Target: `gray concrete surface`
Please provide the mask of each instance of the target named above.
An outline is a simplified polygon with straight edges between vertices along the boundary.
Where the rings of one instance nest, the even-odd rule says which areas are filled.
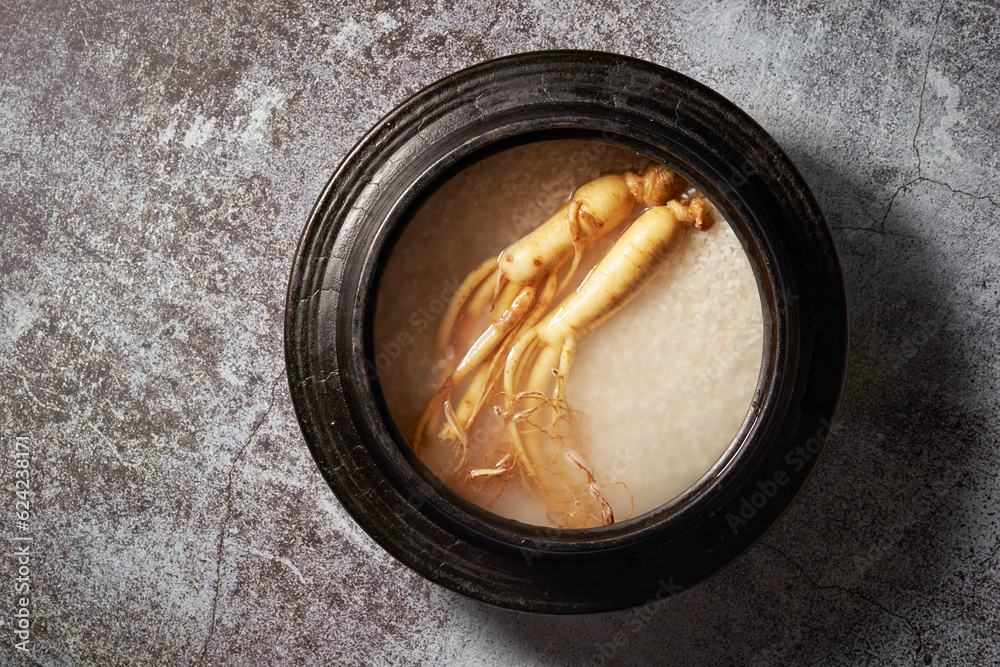
[[[773,1],[732,3],[504,2],[494,9],[462,1],[430,4],[279,2],[0,2],[0,373],[4,540],[0,664],[400,664],[550,665],[563,664],[996,664],[1000,659],[998,348],[1000,165],[1000,34],[996,4],[946,1],[862,4]],[[445,74],[488,57],[548,47],[598,48],[643,57],[693,76],[729,97],[767,128],[797,163],[827,214],[843,261],[852,314],[851,363],[842,414],[826,456],[798,501],[761,543],[711,581],[651,608],[589,617],[539,618],[489,608],[428,583],[382,552],[345,514],[321,478],[302,441],[285,385],[281,337],[284,292],[292,255],[309,208],[338,161],[374,121],[409,94]],[[30,656],[16,649],[18,551],[29,547]],[[16,517],[17,450],[30,451],[31,515],[23,525]]]

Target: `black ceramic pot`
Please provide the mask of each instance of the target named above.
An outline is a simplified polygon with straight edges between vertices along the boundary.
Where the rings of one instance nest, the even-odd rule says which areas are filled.
[[[556,51],[523,54],[487,62],[451,75],[416,94],[376,124],[343,161],[318,200],[300,242],[289,284],[285,328],[286,361],[291,394],[302,431],[323,475],[347,511],[387,551],[430,580],[477,599],[512,609],[552,613],[593,612],[627,607],[674,594],[711,575],[750,546],[778,518],[806,482],[829,435],[843,385],[846,364],[847,318],[843,281],[831,235],[805,182],[773,139],[747,115],[713,91],[671,70],[627,57],[596,52]],[[414,210],[443,182],[471,163],[512,145],[552,138],[594,139],[624,146],[670,166],[698,186],[729,221],[753,264],[764,310],[764,364],[750,415],[728,452],[710,474],[680,498],[652,512],[614,525],[586,530],[549,530],[508,520],[471,505],[441,485],[413,455],[384,405],[374,362],[372,327],[381,273],[396,239]]]

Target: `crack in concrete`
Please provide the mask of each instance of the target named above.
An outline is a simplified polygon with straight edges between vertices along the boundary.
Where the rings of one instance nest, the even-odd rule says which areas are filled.
[[[793,559],[781,549],[762,540],[761,545],[777,553],[796,569],[814,590],[836,590],[858,598],[878,609],[884,613],[901,621],[914,633],[917,643],[913,657],[913,665],[917,664],[923,645],[923,632],[909,619],[893,611],[881,603],[871,599],[861,592],[836,584],[821,584],[805,570],[806,569]]]
[[[894,205],[897,196],[904,190],[917,183],[930,183],[938,185],[947,189],[954,194],[966,196],[979,201],[988,201],[994,206],[1000,206],[1000,202],[996,200],[990,195],[978,195],[952,186],[946,182],[931,178],[922,176],[917,176],[901,186],[897,189],[891,198],[887,210],[882,219],[878,229],[871,229],[859,227],[840,227],[835,229],[865,229],[872,232],[903,236],[908,236],[900,233],[885,230],[885,223]]]
[[[221,595],[221,575],[225,537],[232,512],[232,506],[233,478],[236,468],[250,444],[267,419],[274,407],[277,386],[284,375],[283,369],[272,382],[269,404],[262,415],[255,422],[246,440],[242,445],[234,458],[227,476],[227,484],[225,489],[226,501],[224,514],[220,523],[219,534],[216,549],[216,565],[215,580],[212,586],[214,590],[210,618],[205,640],[199,658],[195,664],[200,665],[204,664],[208,649],[214,636],[217,614],[218,603]]]
[[[946,188],[955,194],[964,195],[977,200],[986,200],[995,206],[1000,206],[1000,202],[996,200],[990,195],[978,195],[956,188],[945,182],[926,177],[919,177],[917,180],[936,184]]]
[[[893,194],[886,211],[879,225],[879,232],[884,232],[886,222],[900,193],[915,184],[921,182],[927,182],[936,184],[946,188],[955,194],[962,195],[981,201],[988,201],[994,206],[1000,206],[1000,202],[990,194],[979,195],[954,187],[946,182],[924,176],[922,169],[922,158],[918,144],[918,140],[923,123],[924,110],[924,102],[928,80],[929,69],[932,61],[933,50],[945,4],[945,0],[941,0],[936,16],[925,63],[918,107],[918,122],[911,142],[917,161],[917,173],[916,177],[899,186]]]
[[[912,142],[912,146],[917,158],[917,173],[918,177],[922,176],[922,162],[917,141],[922,126],[923,118],[923,109],[929,69],[931,63],[934,45],[939,28],[940,21],[946,0],[941,0],[935,20],[931,38],[928,48],[927,56],[923,73],[923,78],[919,100],[918,113],[918,122]]]
[[[917,177],[897,188],[892,196],[886,212],[883,217],[879,227],[883,230],[897,196],[905,189],[922,178],[922,160],[917,142],[923,124],[923,109],[929,70],[932,58],[934,44],[939,28],[940,21],[944,8],[945,0],[941,0],[935,20],[924,67],[918,107],[918,122],[911,142],[917,161]]]
[[[902,185],[893,193],[886,211],[882,218],[879,227],[879,232],[884,232],[886,221],[892,210],[896,199],[901,192],[907,188],[920,180],[920,176],[917,177]],[[918,167],[918,173],[919,171],[919,165]]]

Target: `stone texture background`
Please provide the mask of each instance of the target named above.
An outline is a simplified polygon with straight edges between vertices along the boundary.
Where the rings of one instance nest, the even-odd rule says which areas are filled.
[[[16,564],[5,547],[0,659],[3,664],[583,664],[986,664],[1000,662],[998,351],[1000,148],[1000,18],[995,4],[946,1],[823,3],[788,0],[726,3],[502,2],[493,9],[465,1],[430,4],[282,2],[0,2],[0,374],[4,539],[15,536],[12,437],[28,435],[33,459],[32,654],[20,656],[9,623]],[[735,101],[768,129],[799,166],[826,212],[841,253],[852,312],[851,364],[840,421],[823,461],[798,501],[764,540],[714,579],[650,609],[585,617],[533,617],[486,607],[428,583],[383,553],[344,513],[312,463],[293,416],[284,375],[281,333],[284,292],[295,245],[311,205],[340,159],[369,126],[408,94],[456,69],[493,56],[549,47],[595,48],[643,57],[695,77]]]

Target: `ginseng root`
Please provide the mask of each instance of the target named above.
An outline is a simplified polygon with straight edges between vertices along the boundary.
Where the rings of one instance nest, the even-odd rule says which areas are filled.
[[[600,177],[579,188],[569,202],[535,230],[504,249],[497,258],[487,259],[474,269],[460,285],[445,312],[437,340],[439,356],[444,356],[449,344],[464,350],[473,326],[489,312],[488,324],[461,359],[444,369],[438,383],[439,388],[418,422],[412,440],[415,451],[419,451],[429,421],[443,409],[446,421],[438,436],[456,443],[459,452],[466,447],[466,433],[487,402],[489,388],[498,382],[505,359],[519,333],[534,326],[546,311],[558,291],[574,274],[584,248],[614,229],[629,217],[636,205],[657,206],[666,203],[683,185],[682,179],[664,165],[652,164],[640,176],[632,172]],[[452,391],[468,379],[462,398],[453,405]],[[561,284],[557,283],[557,274],[570,261],[570,267]]]
[[[590,466],[574,442],[569,406],[566,395],[566,382],[578,342],[587,333],[609,317],[639,291],[682,243],[687,226],[694,225],[701,229],[706,226],[704,202],[700,198],[684,204],[675,200],[648,210],[635,220],[597,265],[579,288],[540,322],[520,335],[507,357],[503,376],[504,414],[507,419],[512,451],[524,487],[554,515],[561,518],[568,528],[614,523],[613,511],[601,492]]]

